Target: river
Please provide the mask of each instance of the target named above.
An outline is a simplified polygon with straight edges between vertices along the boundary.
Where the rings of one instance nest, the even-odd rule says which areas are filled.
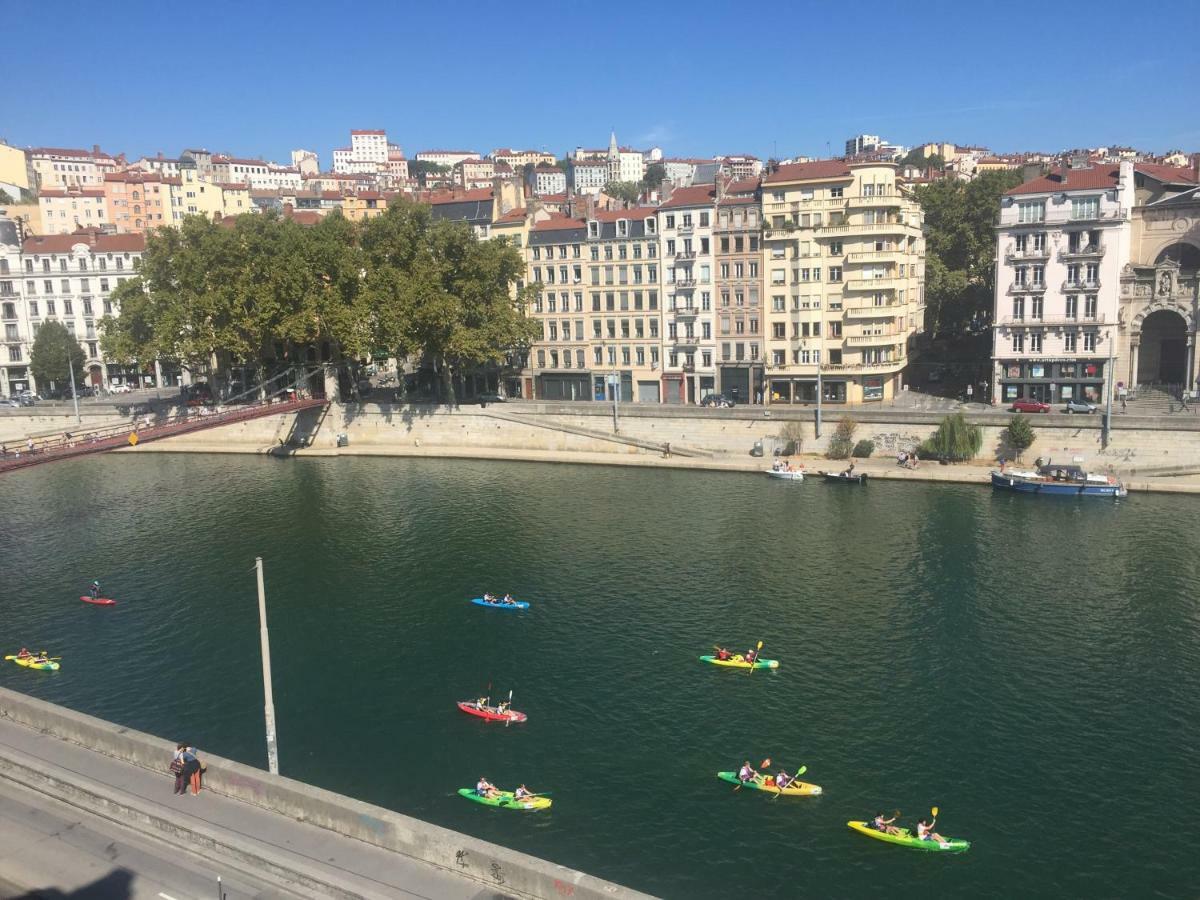
[[[667,897],[717,897],[735,891],[769,896],[1176,897],[1191,894],[1200,872],[1185,825],[1195,810],[1200,683],[1200,509],[1190,497],[1137,495],[1123,501],[1030,498],[959,485],[874,483],[864,488],[774,481],[756,475],[539,464],[391,459],[279,460],[257,457],[152,454],[67,461],[0,478],[1,633],[9,654],[23,644],[64,656],[58,674],[0,666],[0,684],[228,757],[265,767],[254,556],[265,560],[282,773]],[[939,832],[973,841],[968,854],[925,854],[866,839],[844,825],[881,809],[912,819],[939,805]],[[716,781],[714,772],[767,757],[789,766],[804,764],[823,797],[777,800]],[[453,793],[479,777],[554,793],[550,812],[520,814],[468,804]],[[715,641],[744,648],[759,640],[781,668],[749,674],[700,664]],[[531,718],[508,729],[463,716],[453,705],[489,687]],[[533,601],[528,613],[484,610],[465,603],[485,589]],[[94,576],[120,605],[96,609],[75,599]]]

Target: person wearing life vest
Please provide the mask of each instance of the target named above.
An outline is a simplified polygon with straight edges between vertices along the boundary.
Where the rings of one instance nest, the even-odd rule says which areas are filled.
[[[777,789],[784,790],[796,780],[794,776],[789,776],[783,768],[774,777],[774,785]]]
[[[98,580],[94,580],[89,588],[89,592],[92,599],[98,599],[100,595],[100,584]]]
[[[759,777],[759,773],[751,766],[747,759],[743,764],[738,773],[738,779],[743,783],[749,783],[756,782]]]
[[[756,662],[757,658],[757,649],[752,648],[747,651],[743,658],[745,662],[750,663]]]
[[[724,648],[717,648],[717,659],[723,661],[728,660],[732,657],[730,651]]]
[[[518,801],[530,799],[532,795],[525,785],[521,783],[514,792],[514,799]]]
[[[17,655],[17,659],[29,659],[32,655],[27,648],[22,647]]]
[[[495,786],[488,782],[485,778],[481,776],[475,788],[475,792],[478,796],[488,798],[494,797],[498,792]]]

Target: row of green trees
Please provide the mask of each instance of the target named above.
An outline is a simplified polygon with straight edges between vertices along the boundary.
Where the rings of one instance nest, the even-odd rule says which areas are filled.
[[[126,280],[114,293],[121,315],[103,320],[102,348],[108,357],[124,363],[160,358],[176,360],[193,369],[216,358],[219,366],[304,361],[309,349],[326,343],[345,358],[364,359],[376,355],[422,355],[433,363],[448,388],[450,367],[503,362],[509,350],[527,346],[537,326],[524,316],[525,294],[515,288],[525,269],[520,253],[509,241],[480,241],[466,224],[432,220],[429,207],[401,201],[390,206],[384,215],[357,224],[333,213],[310,227],[276,215],[242,215],[229,228],[193,216],[178,229],[161,229],[149,234],[138,278]]]
[[[915,449],[921,458],[961,462],[969,461],[978,457],[982,451],[983,433],[981,427],[968,422],[962,413],[954,413],[943,418],[937,430]],[[857,424],[852,418],[844,417],[837,424],[829,442],[826,456],[832,459],[845,459],[851,457],[870,457],[875,449],[874,441],[868,440],[853,441]],[[1005,448],[1019,459],[1022,453],[1031,446],[1035,438],[1033,427],[1027,417],[1018,414],[1011,417],[1001,436]],[[792,439],[798,444],[801,440],[798,427]]]

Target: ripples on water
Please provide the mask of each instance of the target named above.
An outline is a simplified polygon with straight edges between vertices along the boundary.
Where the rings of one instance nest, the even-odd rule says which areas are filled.
[[[56,677],[0,667],[0,684],[261,765],[262,717],[253,557],[265,557],[282,765],[284,773],[670,897],[717,896],[736,889],[771,896],[828,896],[1127,897],[1187,895],[1200,872],[1181,828],[1195,795],[1200,618],[1195,499],[1140,495],[1123,502],[1037,501],[961,486],[783,484],[754,476],[567,466],[371,459],[311,461],[159,455],[62,463],[0,479],[0,549],[6,581],[0,623],[6,646],[43,645],[66,657]],[[939,804],[945,832],[974,841],[970,853],[952,858],[901,851],[853,835],[843,823],[882,808],[916,816]],[[717,782],[712,773],[764,755],[807,772],[827,793],[818,799],[776,801]],[[480,775],[555,792],[548,815],[501,815],[452,797]],[[452,702],[487,689],[497,697],[511,689],[530,722],[505,729],[457,714]],[[715,641],[743,648],[762,638],[779,671],[729,672],[696,661]],[[528,614],[480,610],[464,603],[486,589],[532,600]],[[75,599],[93,576],[123,602],[113,610],[86,607]]]

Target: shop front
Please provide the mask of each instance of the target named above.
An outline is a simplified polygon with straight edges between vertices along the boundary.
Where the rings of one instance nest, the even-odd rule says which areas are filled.
[[[536,391],[538,399],[554,401],[574,401],[591,399],[589,392],[589,376],[585,373],[564,373],[546,372],[536,374]]]
[[[1092,359],[1048,359],[1035,361],[1013,360],[1000,362],[1000,401],[1006,404],[1019,399],[1027,399],[1053,404],[1075,399],[1097,404],[1104,399],[1105,361]]]
[[[818,383],[816,377],[795,377],[791,378],[771,377],[769,381],[769,401],[773,404],[788,404],[813,405],[817,404]],[[820,386],[822,403],[841,404],[847,403],[847,383],[846,379],[823,377]]]

